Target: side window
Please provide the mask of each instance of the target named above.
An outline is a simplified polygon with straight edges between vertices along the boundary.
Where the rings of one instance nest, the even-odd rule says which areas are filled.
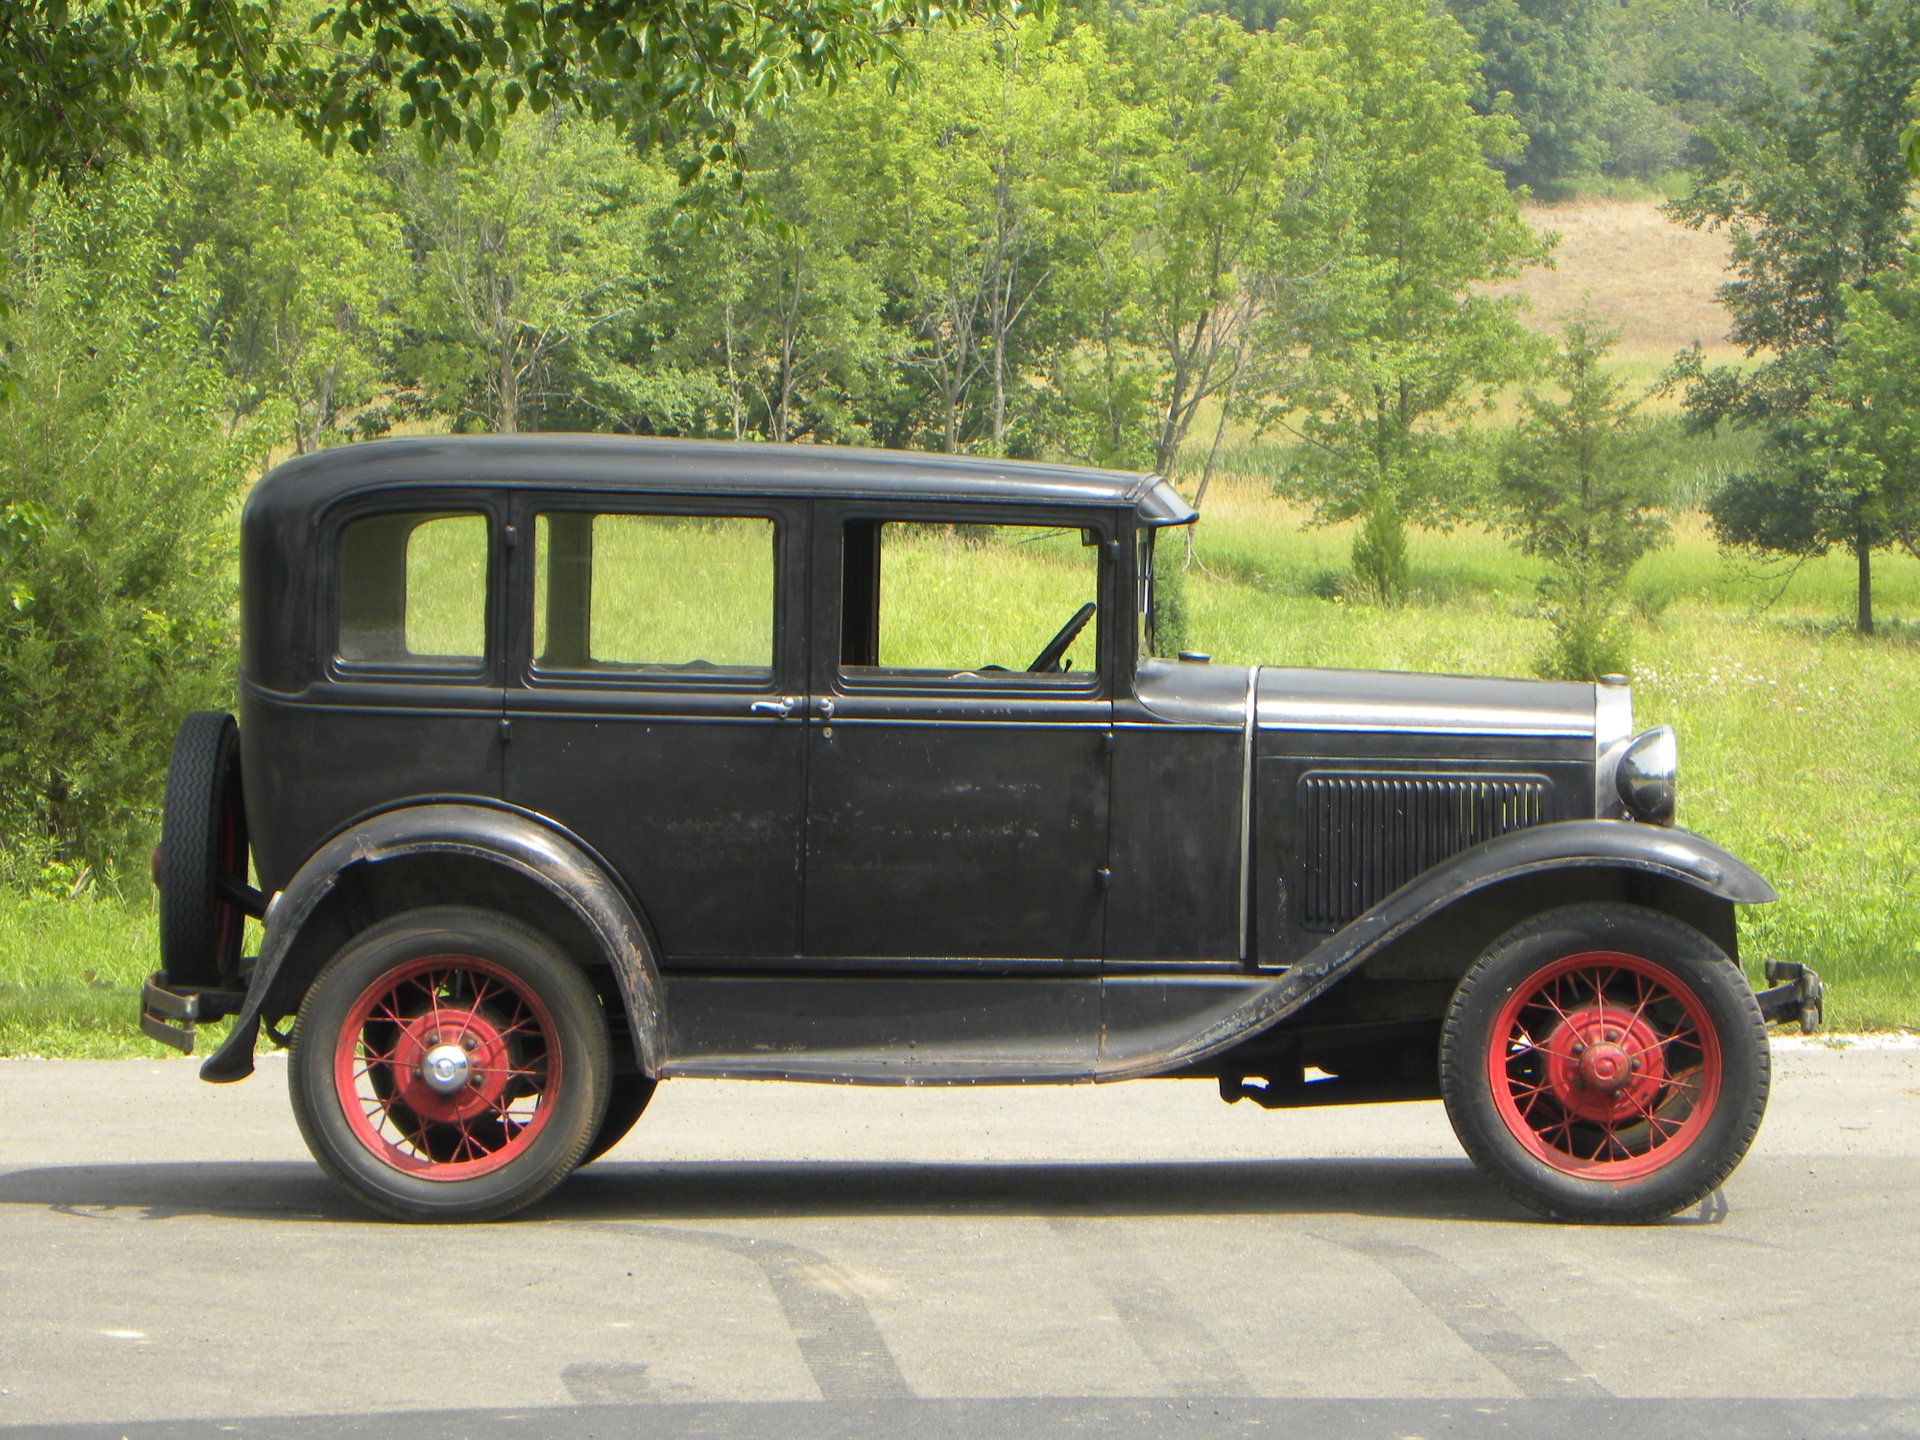
[[[767,518],[550,512],[538,515],[535,527],[534,661],[537,669],[569,671],[699,671],[724,679],[764,679],[772,675],[774,648],[775,524]]]
[[[467,669],[479,666],[485,655],[489,543],[487,518],[480,513],[408,512],[364,517],[347,523],[340,534],[338,655],[344,662]]]
[[[850,677],[895,675],[1000,683],[1027,678],[1094,686],[1100,568],[1098,532],[1062,526],[857,520],[845,526],[841,668]]]

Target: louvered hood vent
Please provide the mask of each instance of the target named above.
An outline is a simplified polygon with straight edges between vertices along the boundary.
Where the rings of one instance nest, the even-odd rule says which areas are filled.
[[[1524,775],[1315,772],[1301,778],[1301,814],[1304,830],[1303,923],[1313,928],[1335,928],[1348,922],[1433,865],[1486,840],[1552,820],[1548,783],[1540,776]]]

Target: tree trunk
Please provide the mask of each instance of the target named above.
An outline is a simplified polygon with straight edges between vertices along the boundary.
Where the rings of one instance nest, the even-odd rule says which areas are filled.
[[[1854,545],[1858,570],[1857,611],[1857,632],[1863,635],[1871,635],[1874,630],[1871,591],[1871,548],[1869,532],[1863,524],[1857,529]]]

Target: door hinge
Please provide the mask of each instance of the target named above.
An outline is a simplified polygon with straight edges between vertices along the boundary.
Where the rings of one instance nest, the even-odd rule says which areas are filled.
[[[509,742],[512,737],[512,723],[510,719],[502,718],[499,723],[499,738],[503,744]]]
[[[1102,735],[1100,743],[1100,750],[1102,755],[1111,756],[1115,748],[1115,733],[1111,730],[1107,730]]]
[[[516,525],[511,524],[504,526],[503,533],[505,548],[511,552],[516,546],[518,537]]]
[[[1112,882],[1112,871],[1106,867],[1097,867],[1094,872],[1096,887],[1103,891],[1110,890]]]

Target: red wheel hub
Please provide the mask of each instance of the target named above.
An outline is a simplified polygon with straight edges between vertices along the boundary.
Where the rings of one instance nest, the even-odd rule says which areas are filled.
[[[371,1154],[400,1171],[434,1180],[467,1179],[499,1169],[527,1150],[543,1127],[563,1076],[554,1023],[544,1005],[524,982],[490,962],[472,957],[440,956],[407,962],[381,975],[356,998],[335,1046],[335,1089],[350,1129]]]
[[[1646,1113],[1660,1093],[1666,1074],[1660,1037],[1644,1019],[1618,1008],[1599,1006],[1574,1010],[1549,1036],[1543,1051],[1549,1090],[1564,1108],[1589,1120],[1608,1122]]]
[[[1548,964],[1517,986],[1495,1019],[1487,1060],[1494,1105],[1510,1132],[1532,1155],[1558,1170],[1587,1178],[1625,1181],[1642,1178],[1669,1163],[1696,1141],[1713,1110],[1720,1086],[1722,1051],[1700,998],[1676,974],[1651,959],[1614,952],[1587,952]]]
[[[507,1042],[491,1019],[480,1011],[448,1007],[412,1017],[401,1026],[388,1060],[396,1098],[417,1115],[441,1123],[457,1123],[494,1110],[502,1104],[512,1063]],[[429,1070],[429,1055],[436,1059],[436,1068]]]

